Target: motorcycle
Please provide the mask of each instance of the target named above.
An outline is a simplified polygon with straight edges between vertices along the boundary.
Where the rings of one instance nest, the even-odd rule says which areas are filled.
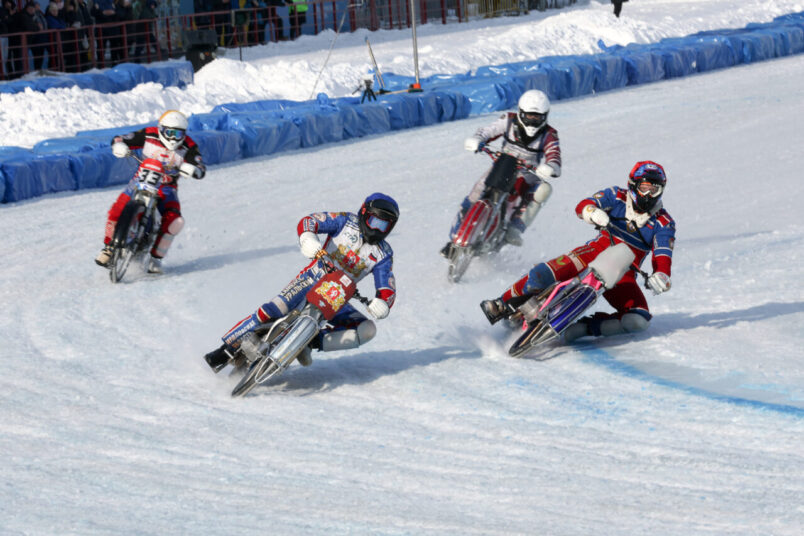
[[[522,357],[536,349],[545,349],[548,343],[558,340],[562,333],[588,310],[606,290],[612,289],[622,278],[629,269],[633,269],[644,278],[646,289],[648,274],[634,264],[635,255],[623,241],[615,244],[608,226],[612,246],[603,251],[589,264],[587,268],[575,277],[566,281],[558,282],[532,297],[517,307],[517,312],[508,319],[510,325],[522,323],[523,331],[509,349],[509,355],[516,358]]]
[[[233,355],[231,359],[236,369],[247,368],[246,372],[232,392],[232,397],[243,397],[258,385],[264,384],[283,373],[335,315],[353,298],[368,306],[369,300],[359,294],[355,282],[344,272],[336,267],[323,249],[317,257],[324,265],[328,273],[313,285],[306,293],[304,300],[284,317],[277,320],[268,326],[247,336]]]
[[[517,193],[512,193],[520,169],[534,170],[535,168],[508,154],[492,151],[484,146],[480,149],[487,154],[495,162],[485,180],[485,189],[481,199],[474,203],[466,213],[458,229],[451,238],[451,248],[448,257],[449,264],[448,271],[448,279],[454,283],[458,282],[465,273],[474,257],[496,253],[505,243],[505,237],[511,218],[521,200]]]
[[[111,243],[112,253],[109,265],[110,280],[114,283],[119,282],[125,274],[133,258],[142,255],[150,250],[156,237],[160,222],[160,217],[157,207],[159,200],[159,189],[165,174],[164,166],[157,160],[153,159],[137,160],[141,163],[136,173],[137,183],[136,188],[130,200],[125,206],[117,222]]]

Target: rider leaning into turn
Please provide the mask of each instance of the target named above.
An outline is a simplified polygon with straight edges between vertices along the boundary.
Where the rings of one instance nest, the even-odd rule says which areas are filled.
[[[666,176],[663,167],[651,161],[641,161],[634,166],[630,173],[627,189],[614,186],[581,201],[576,207],[576,214],[585,221],[602,229],[597,237],[567,254],[538,264],[496,299],[482,301],[481,307],[491,324],[512,314],[517,306],[557,282],[571,279],[582,271],[604,250],[611,246],[610,228],[614,242],[625,242],[636,255],[635,265],[639,266],[648,254],[652,253],[653,274],[646,281],[655,295],[669,290],[673,248],[675,239],[675,222],[662,206],[661,197],[666,186]],[[563,335],[566,343],[584,336],[606,336],[629,332],[639,332],[647,328],[652,317],[646,299],[637,282],[635,271],[631,268],[613,289],[608,290],[602,295],[616,309],[615,313],[597,313],[590,317],[585,317],[567,328]]]
[[[517,246],[522,244],[522,234],[551,194],[552,188],[547,179],[559,177],[561,173],[561,154],[557,130],[547,123],[550,101],[544,93],[538,90],[529,90],[522,94],[518,102],[518,111],[506,113],[493,123],[476,131],[475,135],[466,139],[464,145],[466,150],[477,152],[488,143],[502,137],[501,152],[508,154],[531,166],[534,170],[522,169],[514,187],[522,200],[511,220],[505,238],[508,243]],[[457,232],[465,215],[472,205],[483,196],[487,171],[477,182],[462,203],[451,232],[451,236]],[[452,243],[448,242],[441,252],[443,256],[450,257]]]
[[[252,314],[239,322],[222,337],[224,344],[204,357],[215,373],[223,368],[246,337],[257,329],[285,316],[302,302],[309,288],[327,274],[325,260],[318,258],[322,248],[337,268],[343,270],[356,283],[371,273],[374,277],[375,295],[366,308],[376,320],[387,317],[396,297],[395,280],[392,270],[393,251],[385,239],[394,227],[399,217],[398,204],[391,197],[381,193],[374,193],[366,198],[357,214],[346,212],[324,212],[314,213],[302,218],[297,227],[301,253],[312,260],[276,297],[265,303]],[[338,311],[330,323],[296,359],[305,367],[311,363],[311,348],[328,351],[356,348],[372,339],[376,333],[376,325],[348,303]],[[322,245],[318,237],[318,233],[328,235]]]
[[[166,173],[159,189],[159,202],[157,207],[161,215],[161,226],[152,249],[148,269],[149,273],[162,273],[161,260],[166,254],[174,238],[184,226],[177,190],[179,177],[202,179],[206,171],[198,146],[186,133],[189,123],[183,113],[171,109],[162,115],[156,127],[149,127],[112,139],[112,153],[120,159],[131,155],[132,149],[142,149],[143,159],[155,159],[162,163]],[[137,185],[136,173],[109,210],[104,239],[104,247],[94,260],[99,266],[108,267],[112,253],[111,244],[117,222],[125,206],[130,199]]]

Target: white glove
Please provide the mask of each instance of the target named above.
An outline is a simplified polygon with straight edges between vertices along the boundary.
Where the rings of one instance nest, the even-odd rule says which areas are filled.
[[[305,231],[299,236],[299,240],[301,252],[305,257],[311,258],[315,258],[316,254],[321,250],[321,244],[316,234],[309,231]]]
[[[464,148],[468,151],[475,152],[479,151],[484,144],[481,140],[475,137],[470,137],[465,139],[464,144]]]
[[[112,151],[115,157],[120,158],[124,158],[130,155],[131,151],[125,143],[121,142],[116,142],[112,144]]]
[[[387,303],[383,300],[379,298],[375,298],[368,304],[367,308],[371,315],[376,319],[382,319],[388,316],[390,309]]]
[[[534,173],[541,179],[544,180],[555,178],[555,172],[554,168],[550,165],[543,162],[539,164]]]
[[[601,227],[606,227],[610,222],[609,215],[603,210],[593,205],[587,205],[582,212],[582,217],[584,221],[593,225]]]
[[[185,162],[180,165],[179,170],[179,175],[185,178],[201,179],[205,176],[205,171],[201,168],[187,162]]]
[[[648,278],[647,283],[650,288],[653,292],[655,296],[656,295],[660,294],[670,289],[671,285],[670,276],[664,273],[660,272],[655,272]]]

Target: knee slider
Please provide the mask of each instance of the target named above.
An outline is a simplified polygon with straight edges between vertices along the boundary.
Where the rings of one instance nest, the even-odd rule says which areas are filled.
[[[354,328],[329,332],[323,335],[321,341],[321,347],[322,351],[330,351],[350,349],[356,348],[374,338],[376,334],[376,326],[373,321],[367,319],[360,323]]]
[[[529,293],[544,289],[556,282],[554,275],[546,263],[540,263],[530,270],[527,281],[524,288],[525,292]]]
[[[630,312],[623,315],[621,319],[622,326],[625,331],[629,333],[634,333],[643,331],[648,328],[650,321],[648,317],[636,312]]]

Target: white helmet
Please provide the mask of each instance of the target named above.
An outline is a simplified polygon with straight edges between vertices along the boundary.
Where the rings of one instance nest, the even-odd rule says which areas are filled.
[[[527,136],[531,137],[535,136],[539,129],[546,123],[548,114],[550,109],[550,102],[546,94],[539,90],[529,90],[522,94],[518,102],[518,107],[517,120]]]
[[[188,125],[187,118],[181,112],[173,110],[167,110],[160,118],[158,124],[158,131],[159,139],[168,150],[174,150],[182,144],[185,138]]]

